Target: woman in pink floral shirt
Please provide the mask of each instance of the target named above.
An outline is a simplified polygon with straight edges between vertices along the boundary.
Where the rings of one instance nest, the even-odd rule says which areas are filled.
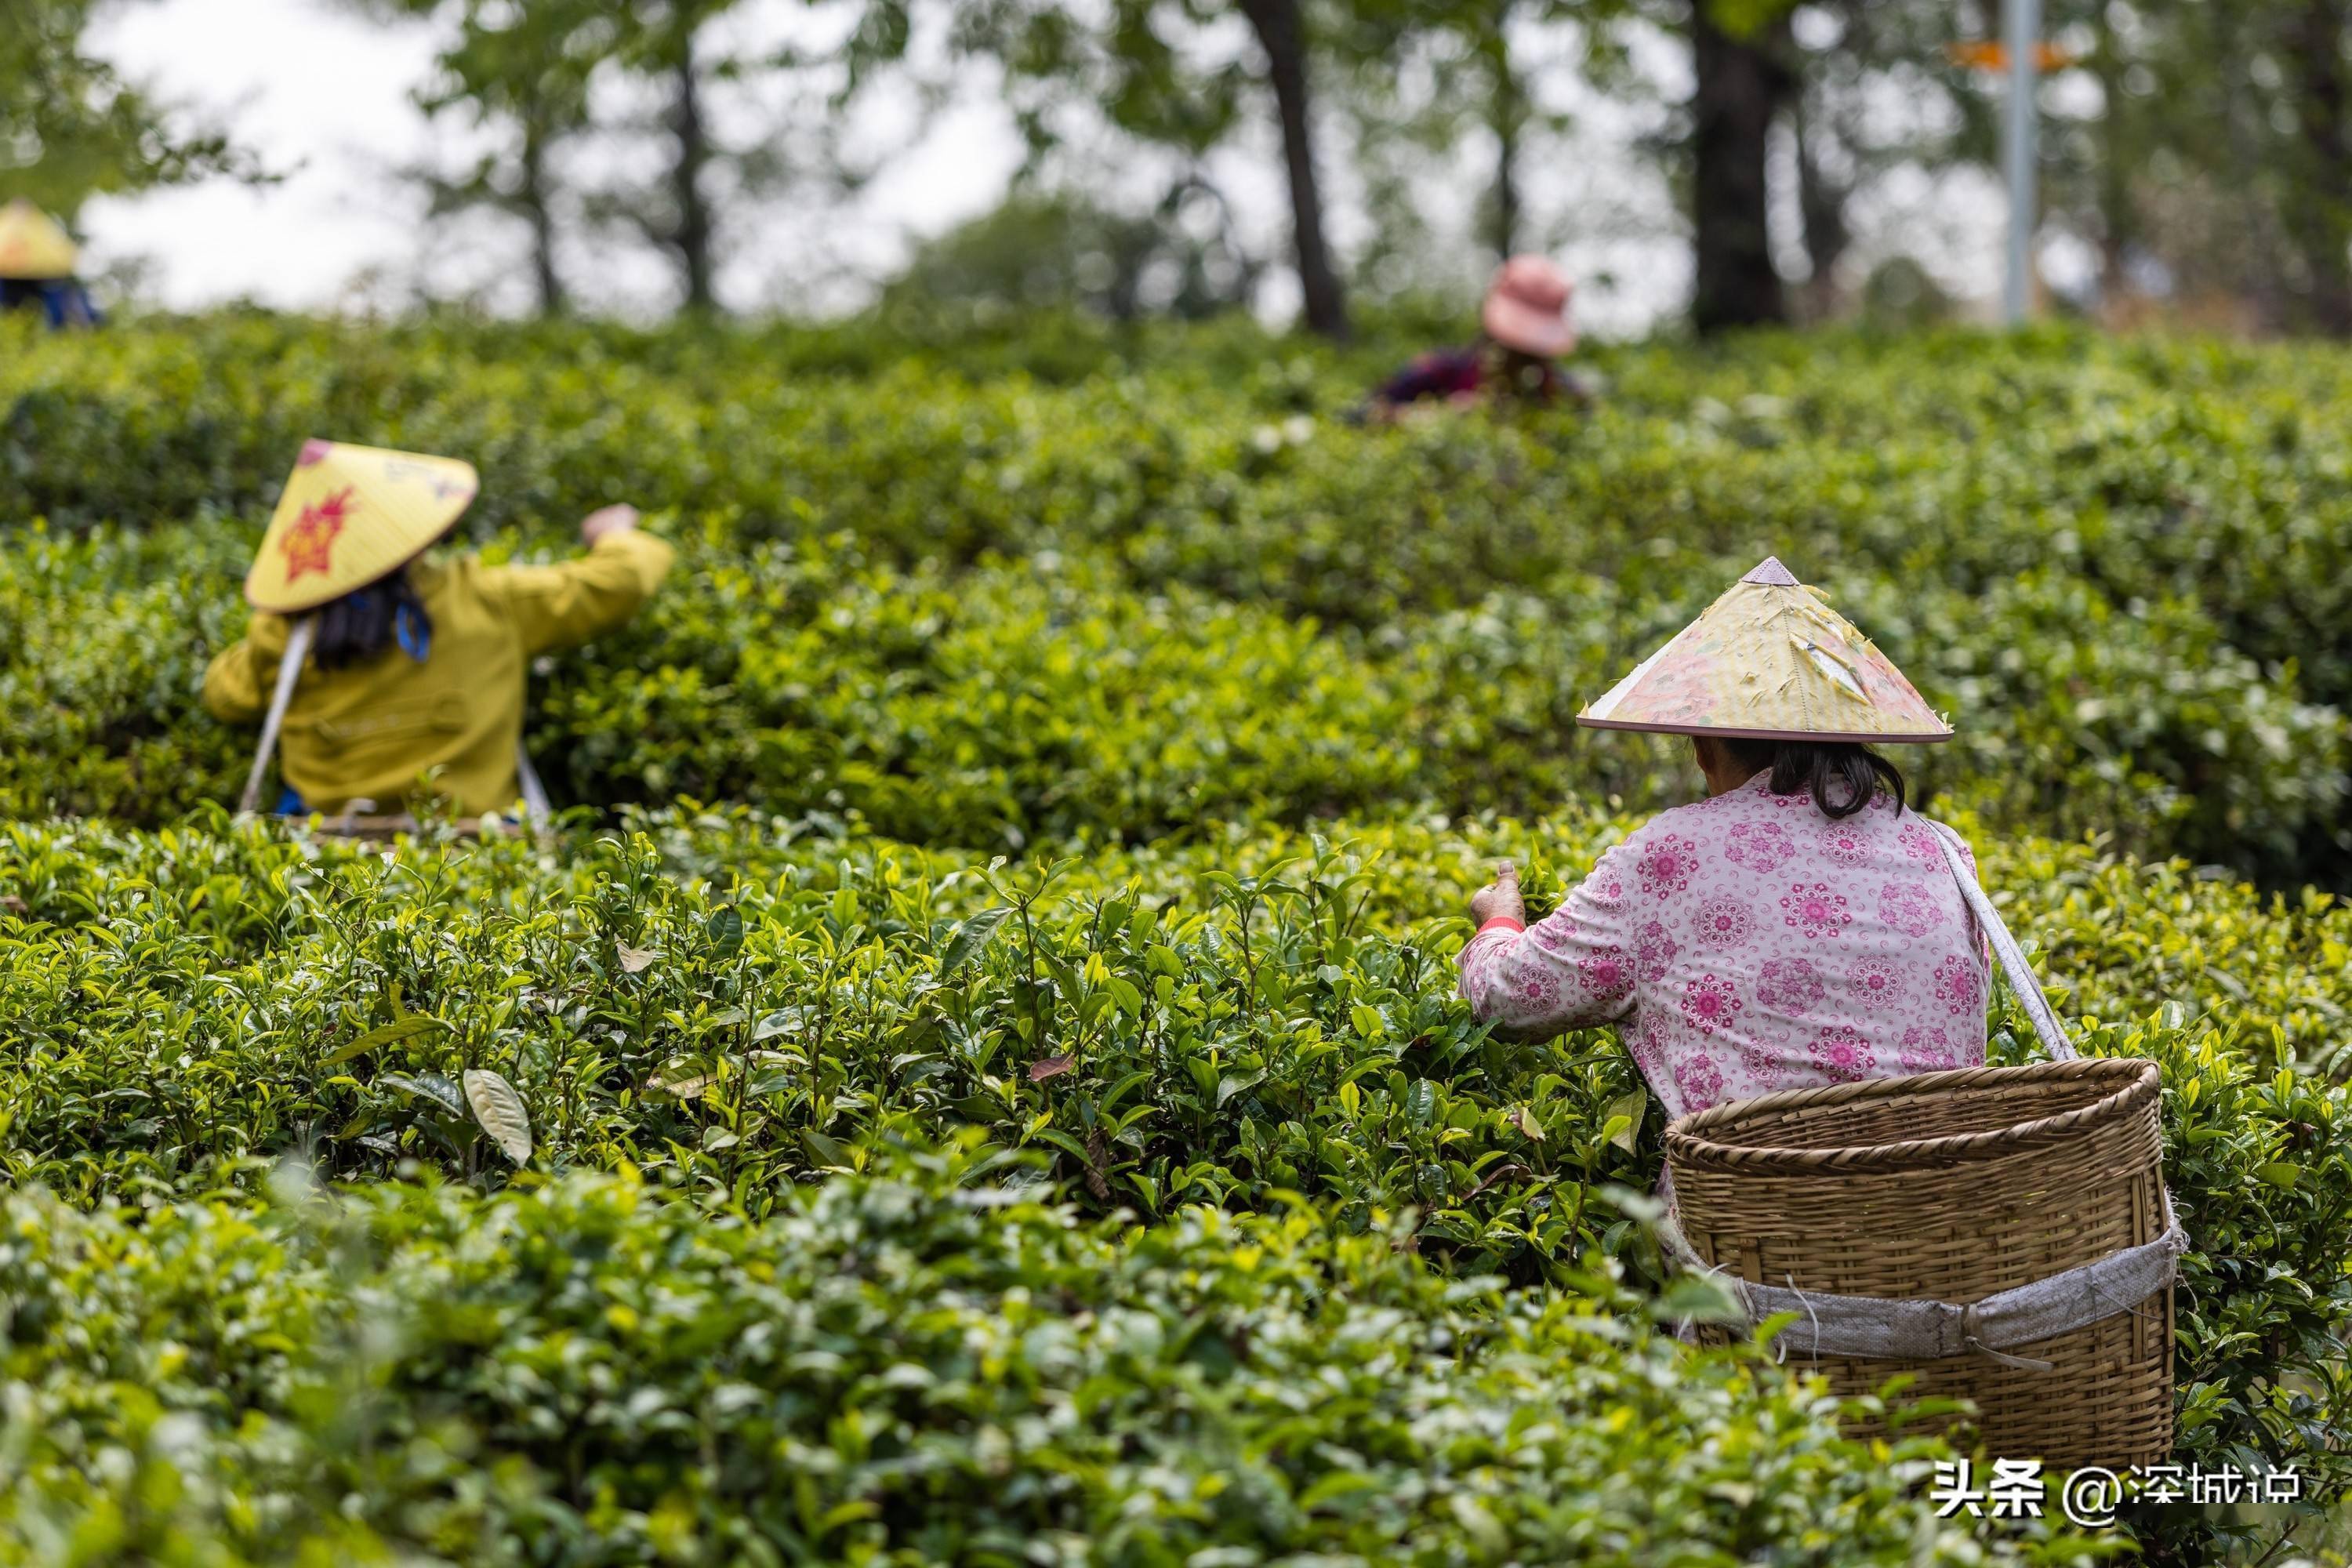
[[[1691,733],[1710,798],[1661,814],[1609,851],[1553,913],[1527,927],[1511,867],[1472,901],[1479,930],[1461,953],[1462,992],[1480,1017],[1538,1037],[1579,1026],[1614,1025],[1669,1117],[1780,1089],[1981,1064],[1990,974],[1986,945],[1935,835],[1949,832],[1906,808],[1900,773],[1861,742],[1861,734],[1927,741],[1942,724],[1868,642],[1811,597],[1776,562],[1769,562],[1583,716],[1590,723]],[[1811,685],[1826,685],[1840,700],[1826,705]]]

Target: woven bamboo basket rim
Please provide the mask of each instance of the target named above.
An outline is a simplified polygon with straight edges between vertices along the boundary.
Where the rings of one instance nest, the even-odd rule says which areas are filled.
[[[414,815],[351,815],[327,816],[320,813],[312,837],[331,843],[386,844],[403,834],[423,837],[432,829]],[[529,837],[532,824],[492,816],[440,819],[433,826],[446,825],[454,838],[470,840],[496,835],[509,837]],[[278,819],[291,826],[310,823],[310,816],[288,814]],[[486,834],[485,824],[492,825]]]
[[[1669,1156],[1677,1163],[1726,1170],[1804,1173],[1897,1170],[1941,1165],[1988,1152],[2011,1152],[2078,1134],[2087,1127],[2133,1114],[2161,1091],[2158,1064],[2146,1058],[2082,1058],[2010,1067],[1963,1068],[1788,1090],[1718,1105],[1680,1118],[1665,1130]],[[1745,1145],[1723,1141],[1718,1135],[1760,1115],[1990,1087],[2022,1080],[2072,1080],[2092,1084],[2116,1079],[2120,1087],[2065,1111],[1977,1131],[1925,1139],[1827,1148]]]

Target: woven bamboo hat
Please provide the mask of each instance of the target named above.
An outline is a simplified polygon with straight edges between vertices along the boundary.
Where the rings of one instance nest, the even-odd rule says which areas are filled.
[[[72,277],[78,266],[78,248],[63,228],[51,217],[27,199],[18,197],[0,209],[0,278],[14,279],[56,279]]]
[[[1776,558],[1768,558],[1715,601],[1701,616],[1580,713],[1579,722],[1599,728],[1760,739],[1799,738],[1862,742],[1933,742],[1949,739],[1953,731],[1881,651]]]
[[[246,581],[247,598],[257,610],[293,616],[317,607],[391,574],[440,538],[457,521],[478,492],[477,470],[464,461],[313,439],[305,444]]]

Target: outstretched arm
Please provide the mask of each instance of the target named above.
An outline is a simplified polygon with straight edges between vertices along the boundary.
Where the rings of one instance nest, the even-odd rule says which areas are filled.
[[[535,654],[583,642],[626,622],[652,595],[671,564],[674,552],[666,542],[638,531],[635,508],[616,505],[590,515],[582,524],[582,536],[590,547],[585,557],[554,565],[507,567],[497,573],[498,588],[517,626],[527,653]]]
[[[1479,1018],[1497,1023],[1513,1034],[1538,1037],[1621,1020],[1633,1009],[1633,961],[1617,849],[1612,849],[1553,912],[1531,927],[1525,926],[1514,871],[1473,900],[1473,913],[1481,927],[1460,954],[1461,992]]]

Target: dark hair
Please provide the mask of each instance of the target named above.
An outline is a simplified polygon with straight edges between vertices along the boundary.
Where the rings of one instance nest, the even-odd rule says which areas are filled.
[[[1725,738],[1717,741],[1738,764],[1757,770],[1770,769],[1770,790],[1777,795],[1808,793],[1816,805],[1831,819],[1841,819],[1864,810],[1882,789],[1892,795],[1899,812],[1906,803],[1906,779],[1895,765],[1863,743],[1837,742],[1778,741]]]
[[[422,662],[429,649],[432,629],[430,617],[404,566],[389,576],[326,604],[320,610],[311,655],[320,668],[332,670],[372,660],[397,643],[413,658]]]

